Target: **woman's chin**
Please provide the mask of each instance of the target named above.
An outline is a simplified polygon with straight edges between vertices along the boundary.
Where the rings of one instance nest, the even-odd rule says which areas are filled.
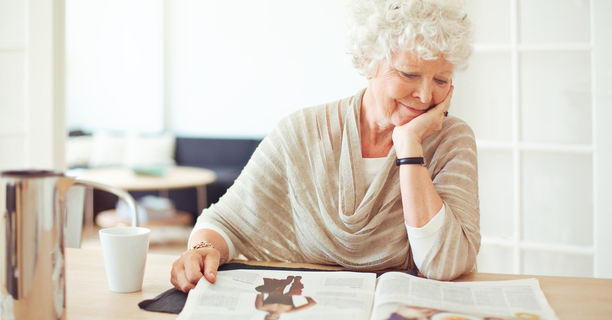
[[[408,123],[416,118],[417,117],[405,117],[401,119],[400,120],[395,122],[395,125],[398,126],[402,126]]]

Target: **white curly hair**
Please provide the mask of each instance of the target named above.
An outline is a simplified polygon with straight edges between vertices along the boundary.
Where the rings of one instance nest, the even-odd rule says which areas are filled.
[[[455,70],[461,70],[466,68],[468,59],[472,52],[473,36],[472,24],[463,9],[464,0],[354,0],[351,5],[348,44],[349,52],[352,56],[352,62],[362,75],[368,77],[374,75],[379,64],[384,59],[391,61],[392,53],[403,50],[416,52],[423,60],[436,60],[440,55],[454,65]]]

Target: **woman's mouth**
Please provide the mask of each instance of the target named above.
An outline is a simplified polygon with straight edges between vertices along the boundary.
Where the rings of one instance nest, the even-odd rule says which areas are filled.
[[[401,105],[412,113],[414,113],[418,115],[425,113],[428,109],[417,109],[407,106],[402,103],[398,103]]]

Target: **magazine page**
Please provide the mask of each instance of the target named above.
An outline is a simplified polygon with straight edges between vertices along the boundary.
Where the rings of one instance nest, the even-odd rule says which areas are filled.
[[[403,320],[407,319],[428,320],[493,320],[526,319],[559,320],[548,303],[536,278],[526,279],[501,281],[449,282],[430,280],[396,272],[383,274],[378,280],[371,320]]]
[[[177,320],[199,319],[214,320],[221,319],[228,320],[307,319],[323,320],[328,319],[369,319],[373,301],[376,278],[374,273],[343,272],[341,271],[327,272],[258,270],[238,270],[218,271],[216,284],[210,284],[205,278],[201,279],[195,288],[190,291],[183,311],[178,316]]]

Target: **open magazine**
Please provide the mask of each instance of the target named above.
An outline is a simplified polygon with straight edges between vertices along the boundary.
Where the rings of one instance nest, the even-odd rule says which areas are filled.
[[[377,278],[375,273],[335,271],[326,272],[310,271],[245,270],[218,271],[216,284],[210,284],[204,277],[189,294],[185,305],[177,320],[199,319],[216,320],[251,319],[255,320],[294,319],[339,320],[343,319],[368,320],[483,320],[532,319],[558,320],[540,288],[537,279],[530,279],[484,282],[445,282],[425,279],[398,272],[388,272]]]

